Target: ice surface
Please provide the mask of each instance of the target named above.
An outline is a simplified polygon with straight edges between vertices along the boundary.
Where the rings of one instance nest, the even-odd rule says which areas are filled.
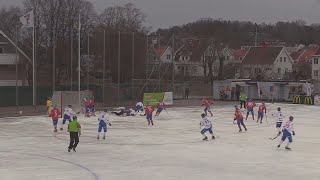
[[[107,140],[96,140],[98,122],[97,117],[87,118],[80,116],[79,120],[82,125],[83,130],[77,152],[67,152],[68,140],[68,133],[64,131],[54,135],[51,118],[47,117],[34,117],[4,118],[0,119],[0,180],[54,180],[58,179],[77,180],[195,180],[286,180],[320,180],[320,139],[319,126],[320,108],[315,106],[279,104],[267,104],[269,125],[265,122],[261,125],[249,119],[245,122],[249,128],[247,133],[238,133],[237,126],[233,124],[233,105],[215,106],[213,110],[214,116],[213,121],[215,134],[218,138],[213,141],[203,142],[199,127],[200,112],[192,112],[198,107],[180,108],[168,108],[168,114],[164,111],[160,117],[155,118],[155,127],[148,127],[144,116],[128,117],[122,117],[110,116],[112,125],[108,130]],[[296,134],[292,146],[292,151],[284,151],[285,142],[280,149],[275,148],[279,140],[269,140],[277,134],[274,125],[274,121],[271,117],[271,111],[275,111],[278,106],[282,107],[283,112],[287,117],[291,115],[295,117],[294,121]]]

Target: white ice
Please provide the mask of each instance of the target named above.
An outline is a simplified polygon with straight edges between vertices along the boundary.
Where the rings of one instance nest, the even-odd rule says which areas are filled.
[[[262,125],[250,119],[244,122],[248,125],[248,132],[238,133],[237,126],[233,124],[233,104],[220,106],[214,106],[213,110],[214,116],[213,121],[215,134],[217,139],[204,142],[200,133],[199,124],[201,112],[192,112],[198,107],[180,108],[168,108],[168,114],[164,111],[160,117],[155,117],[155,127],[148,127],[144,116],[128,117],[121,117],[111,116],[112,127],[109,127],[106,140],[96,140],[98,123],[97,117],[87,118],[80,116],[79,120],[82,125],[83,130],[77,152],[67,152],[68,140],[68,133],[65,131],[54,134],[50,117],[32,117],[4,118],[0,119],[0,180],[7,180],[93,180],[243,180],[320,180],[320,138],[319,127],[320,107],[311,106],[284,104],[267,104],[268,112],[267,118],[269,125],[265,120]],[[283,112],[287,117],[291,115],[295,117],[294,121],[296,134],[294,137],[291,151],[284,150],[285,142],[281,148],[275,148],[280,140],[269,140],[277,134],[274,125],[274,121],[271,114],[278,106],[282,107]]]

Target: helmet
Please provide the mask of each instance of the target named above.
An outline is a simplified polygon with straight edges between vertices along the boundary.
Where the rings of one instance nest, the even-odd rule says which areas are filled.
[[[281,108],[279,107],[276,109],[279,111],[281,111]]]
[[[264,101],[263,103],[262,101],[262,105],[265,105]]]
[[[201,115],[201,117],[205,118],[203,117],[207,116],[203,113]]]
[[[73,120],[77,120],[77,116],[73,116]]]
[[[70,104],[67,106],[71,108],[73,106]]]
[[[109,110],[106,108],[105,107],[104,112],[107,112]]]
[[[57,108],[57,107],[56,103],[53,107],[53,108]]]
[[[292,116],[290,116],[289,119],[291,121],[293,121],[294,117]]]
[[[234,105],[235,109],[239,109],[238,105]]]

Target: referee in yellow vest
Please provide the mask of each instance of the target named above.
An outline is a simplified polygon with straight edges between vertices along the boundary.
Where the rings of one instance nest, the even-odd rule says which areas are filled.
[[[72,148],[74,152],[76,152],[76,148],[79,142],[79,137],[81,134],[81,126],[79,122],[77,120],[77,116],[73,116],[73,120],[68,124],[68,131],[70,134],[70,143],[68,148],[68,152],[70,152]]]

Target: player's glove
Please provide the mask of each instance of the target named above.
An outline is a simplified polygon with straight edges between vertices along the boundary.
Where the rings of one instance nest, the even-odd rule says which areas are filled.
[[[109,123],[109,126],[111,126],[111,123]]]
[[[293,136],[295,136],[295,132],[293,130]]]

